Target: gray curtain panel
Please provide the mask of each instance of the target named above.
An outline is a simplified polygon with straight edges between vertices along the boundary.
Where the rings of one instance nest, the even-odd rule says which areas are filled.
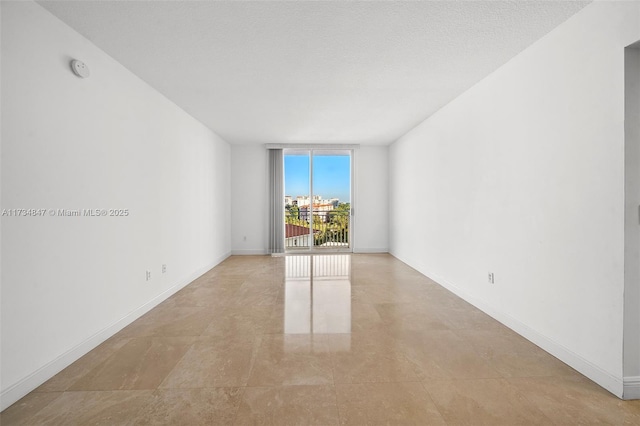
[[[269,253],[284,253],[284,186],[283,149],[269,149]]]

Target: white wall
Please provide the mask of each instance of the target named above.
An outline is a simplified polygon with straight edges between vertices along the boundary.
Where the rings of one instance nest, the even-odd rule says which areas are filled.
[[[354,190],[355,194],[354,203],[355,214],[353,219],[354,235],[354,252],[389,252],[389,163],[388,158],[389,148],[385,146],[362,146],[354,152]]]
[[[622,392],[624,221],[624,47],[640,38],[640,4],[632,2],[593,3],[446,106],[390,147],[390,242],[392,254],[446,286],[558,356],[619,396]],[[495,273],[495,285],[488,284],[488,271]]]
[[[229,219],[230,157],[229,145],[37,4],[30,2],[2,2],[1,88],[2,186],[2,209],[129,209],[129,217],[31,217],[2,217],[2,330],[2,409],[10,404],[173,292],[226,257],[230,251]],[[91,78],[82,80],[72,74],[69,67],[70,58],[82,59],[91,69]],[[150,282],[145,280],[146,269],[153,273]],[[167,274],[161,274],[161,264],[167,264]]]
[[[231,245],[233,254],[266,254],[268,245],[268,216],[268,152],[263,145],[231,145]]]
[[[267,252],[268,220],[268,208],[267,197],[268,193],[267,178],[268,154],[265,146],[247,145],[231,145],[231,217],[232,253],[237,254],[263,254]],[[356,150],[354,164],[354,206],[356,210],[354,221],[354,252],[388,252],[388,147],[372,146],[363,147]]]
[[[624,375],[627,380],[634,377],[636,398],[640,398],[640,221],[640,99],[640,44],[635,48],[625,48],[625,266],[624,271],[625,277],[624,300]]]

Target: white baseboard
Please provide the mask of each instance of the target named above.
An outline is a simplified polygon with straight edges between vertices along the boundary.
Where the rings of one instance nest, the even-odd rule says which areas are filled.
[[[268,254],[268,251],[263,249],[248,249],[244,250],[233,250],[231,251],[231,255],[264,255]]]
[[[390,252],[388,248],[358,248],[354,247],[353,252],[353,253],[358,254],[365,254],[386,253]]]
[[[231,253],[227,252],[213,261],[181,279],[173,286],[125,316],[91,336],[82,342],[1,392],[0,397],[0,411],[4,410],[71,364],[102,343],[122,329],[149,311],[175,293],[229,257]]]
[[[623,381],[624,382],[623,399],[626,400],[635,400],[640,399],[640,376],[632,376],[630,377],[625,377]]]
[[[541,334],[510,315],[497,310],[485,302],[470,295],[459,287],[439,276],[425,269],[414,266],[418,264],[405,259],[391,252],[394,257],[410,266],[471,304],[535,344],[568,365],[618,397],[622,399],[624,386],[622,377],[617,377],[609,373],[555,341]],[[629,382],[629,392],[638,391],[640,382]]]

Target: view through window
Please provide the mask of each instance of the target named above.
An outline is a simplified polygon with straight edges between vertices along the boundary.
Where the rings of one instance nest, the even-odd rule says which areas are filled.
[[[336,151],[310,150],[288,150],[284,152],[285,195],[285,246],[286,250],[307,249],[350,249],[351,199],[351,152],[347,150]]]

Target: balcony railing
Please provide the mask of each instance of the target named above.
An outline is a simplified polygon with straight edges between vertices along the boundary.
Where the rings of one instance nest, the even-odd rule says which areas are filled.
[[[350,215],[349,211],[339,210],[314,212],[312,221],[304,211],[300,212],[296,217],[285,211],[285,249],[300,249],[313,247],[316,248],[349,248],[349,237]],[[313,238],[311,235],[311,228],[310,221],[312,223],[313,231]]]

